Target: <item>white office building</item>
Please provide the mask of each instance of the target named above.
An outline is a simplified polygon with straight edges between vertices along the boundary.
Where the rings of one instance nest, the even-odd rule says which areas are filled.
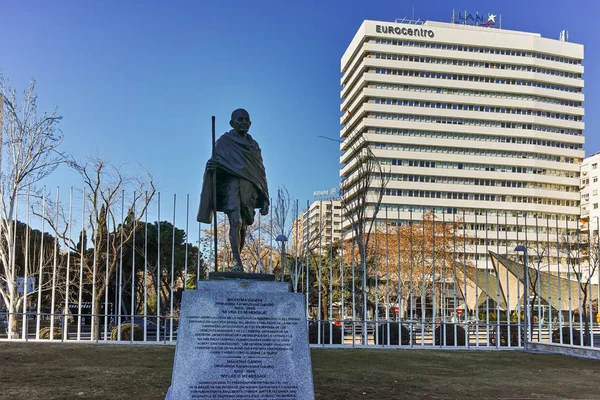
[[[576,228],[580,212],[580,165],[584,157],[583,116],[583,45],[543,37],[539,34],[438,22],[410,23],[364,21],[341,59],[341,189],[349,197],[356,182],[356,154],[367,145],[391,176],[381,205],[399,214],[399,219],[418,219],[426,209],[464,220],[471,236],[481,238],[484,233],[478,230],[486,219],[486,244],[471,249],[468,257],[482,266],[486,264],[487,246],[504,251],[529,233],[528,242],[535,240],[533,230],[521,228],[525,219],[533,225],[535,217],[550,221],[548,232],[552,235],[564,233],[566,228]],[[343,224],[345,232],[350,222],[346,220]]]

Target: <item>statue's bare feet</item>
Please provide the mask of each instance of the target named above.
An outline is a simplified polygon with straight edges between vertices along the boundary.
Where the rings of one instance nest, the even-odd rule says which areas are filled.
[[[242,265],[239,264],[232,267],[231,268],[231,272],[235,272],[242,273],[244,272],[244,269]]]

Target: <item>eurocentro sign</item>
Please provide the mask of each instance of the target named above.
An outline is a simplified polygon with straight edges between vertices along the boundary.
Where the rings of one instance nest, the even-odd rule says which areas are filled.
[[[406,36],[427,37],[433,38],[435,35],[433,31],[431,30],[420,28],[413,28],[399,27],[380,25],[376,25],[376,33],[387,33]]]

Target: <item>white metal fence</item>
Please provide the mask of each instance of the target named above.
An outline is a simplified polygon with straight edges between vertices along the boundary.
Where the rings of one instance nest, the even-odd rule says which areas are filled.
[[[280,232],[271,216],[259,218],[249,231],[243,256],[248,272],[267,272],[290,283],[292,289],[305,294],[310,340],[316,346],[464,347],[519,348],[527,341],[600,347],[598,267],[600,243],[597,221],[577,220],[567,217],[514,215],[486,212],[471,215],[455,209],[439,210],[382,208],[367,241],[358,241],[345,231],[346,242],[330,241],[344,224],[343,207],[336,209],[332,202],[321,201],[315,218],[292,211],[298,222],[290,233],[283,277],[281,250],[273,240]],[[196,199],[185,197],[122,193],[110,199],[93,199],[84,192],[71,189],[66,195],[57,190],[34,196],[27,192],[17,197],[15,217],[2,233],[2,300],[0,304],[0,340],[108,341],[166,343],[176,342],[181,292],[195,288],[196,279],[206,279],[210,271],[226,269],[230,258],[224,216],[219,216],[217,263],[212,245],[212,227],[195,222]]]

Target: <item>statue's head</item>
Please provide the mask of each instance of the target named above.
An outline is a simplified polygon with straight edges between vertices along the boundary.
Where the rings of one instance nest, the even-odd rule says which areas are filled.
[[[237,132],[247,133],[251,125],[250,117],[247,111],[243,109],[236,109],[231,116],[230,124],[233,129]]]

